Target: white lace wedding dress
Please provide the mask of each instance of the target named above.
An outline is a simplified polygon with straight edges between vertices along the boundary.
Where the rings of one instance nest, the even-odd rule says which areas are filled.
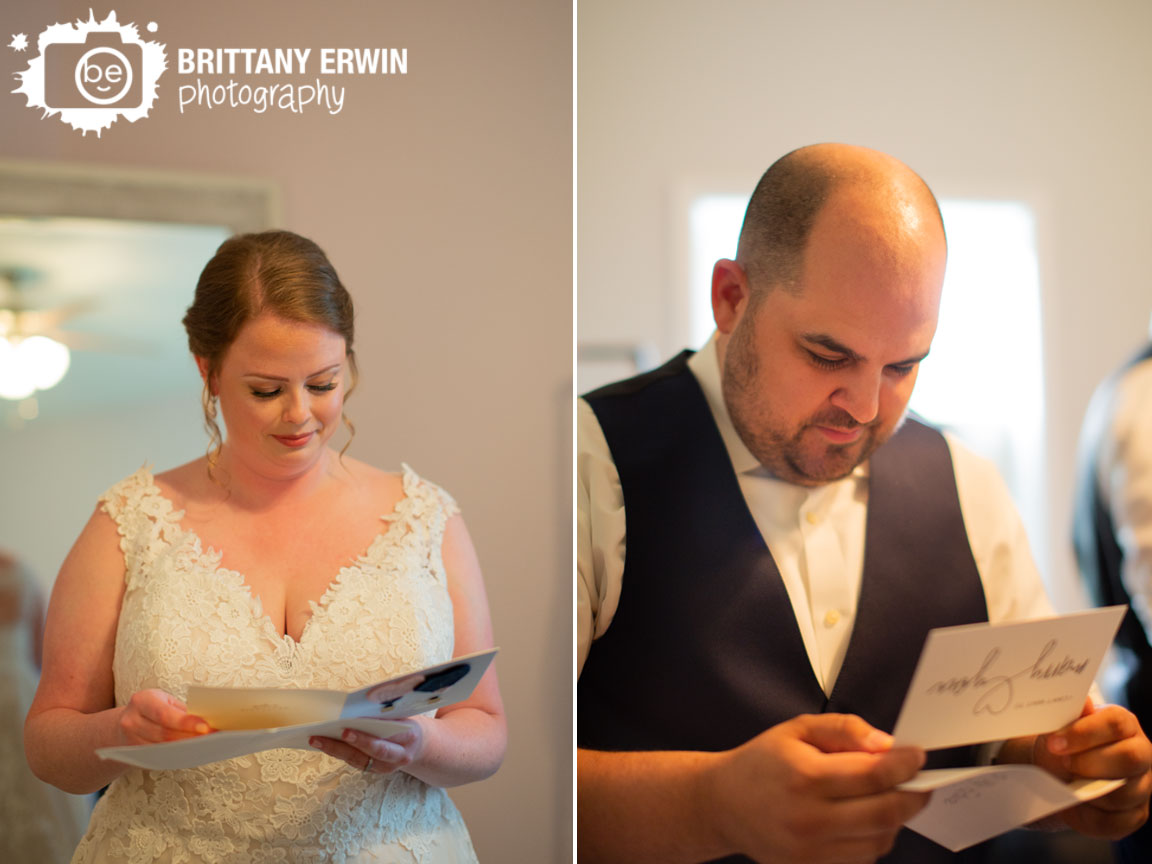
[[[404,495],[365,554],[338,574],[297,641],[278,633],[239,573],[220,568],[220,552],[203,548],[198,537],[180,526],[181,517],[144,468],[112,488],[101,500],[119,528],[126,564],[126,587],[116,639],[114,666],[117,705],[141,689],[161,688],[185,699],[188,685],[352,689],[401,673],[452,658],[453,618],[440,551],[445,524],[456,508],[448,495],[404,466]],[[323,753],[278,749],[186,770],[148,771],[134,768],[115,780],[98,805],[73,861],[178,864],[262,864],[266,862],[382,862],[386,864],[459,864],[477,861],[463,820],[445,792],[403,773],[366,775]]]

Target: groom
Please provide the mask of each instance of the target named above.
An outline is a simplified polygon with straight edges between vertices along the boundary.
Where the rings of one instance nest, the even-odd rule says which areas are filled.
[[[943,226],[932,192],[908,167],[883,153],[842,145],[818,145],[790,153],[767,170],[751,199],[735,259],[715,265],[711,298],[718,332],[699,354],[684,353],[654,372],[589,393],[579,405],[579,528],[578,843],[583,861],[873,861],[982,860],[983,846],[957,857],[900,826],[925,805],[927,796],[896,789],[926,763],[922,750],[892,747],[889,736],[927,629],[952,624],[1024,618],[1051,612],[1013,505],[992,468],[928,426],[903,419],[919,365],[930,349],[938,315],[946,253]],[[1006,742],[1000,760],[1037,763],[1064,776],[1127,778],[1117,792],[1061,814],[1065,823],[1089,834],[1121,837],[1145,821],[1151,784],[1152,746],[1130,712],[1112,707],[1097,709],[1054,735]],[[933,765],[964,764],[976,754],[958,749],[934,755]]]

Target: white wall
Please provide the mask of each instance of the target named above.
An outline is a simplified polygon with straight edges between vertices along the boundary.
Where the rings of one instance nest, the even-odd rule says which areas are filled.
[[[1082,605],[1068,540],[1075,444],[1083,412],[1094,385],[1145,338],[1152,299],[1148,270],[1152,174],[1146,167],[1152,116],[1147,107],[1152,70],[1152,6],[1139,0],[1105,0],[1092,4],[1039,0],[944,2],[889,0],[870,2],[723,0],[708,4],[692,2],[581,0],[578,10],[578,337],[580,341],[653,341],[669,356],[686,338],[670,303],[683,290],[668,262],[681,253],[681,234],[669,208],[689,190],[707,186],[750,194],[760,174],[776,157],[799,145],[829,140],[863,144],[891,153],[914,167],[941,197],[989,197],[1024,201],[1036,211],[1040,248],[1046,383],[1050,586],[1063,609]]]
[[[565,2],[410,2],[406,0],[164,3],[124,0],[114,4],[120,21],[159,22],[156,37],[170,47],[408,47],[410,75],[403,81],[348,80],[344,111],[335,117],[220,109],[181,117],[175,98],[174,56],[160,84],[160,101],[149,118],[85,136],[25,106],[23,97],[0,93],[0,157],[267,178],[282,189],[284,225],[320,242],[357,303],[357,345],[362,379],[348,407],[358,429],[351,454],[385,468],[404,462],[449,489],[460,503],[484,566],[497,641],[503,649],[498,666],[511,729],[508,758],[495,778],[452,792],[469,823],[482,861],[567,861],[571,855],[570,453],[571,335],[571,5]],[[205,444],[195,398],[191,404],[120,413],[65,429],[42,428],[25,448],[5,443],[0,472],[6,506],[0,510],[0,544],[28,543],[41,559],[62,559],[100,491],[150,458],[161,469],[198,456]],[[20,31],[33,37],[51,23],[88,17],[88,0],[11,0],[2,12],[5,41]],[[5,48],[1,62],[8,81],[29,58]],[[34,488],[48,492],[47,504],[21,506],[22,496]]]

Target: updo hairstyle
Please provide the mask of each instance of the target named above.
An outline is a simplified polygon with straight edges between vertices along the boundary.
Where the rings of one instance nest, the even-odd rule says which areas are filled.
[[[216,407],[210,383],[219,370],[226,353],[245,324],[265,312],[296,322],[320,325],[340,335],[345,341],[350,380],[344,398],[351,394],[358,377],[354,351],[354,310],[352,300],[324,252],[312,241],[289,231],[278,230],[232,236],[222,244],[200,274],[193,302],[183,319],[191,354],[204,359],[207,366],[202,398],[206,428],[211,439],[208,454],[210,472],[217,460],[224,440],[215,419]],[[351,436],[355,430],[346,415],[341,416]]]

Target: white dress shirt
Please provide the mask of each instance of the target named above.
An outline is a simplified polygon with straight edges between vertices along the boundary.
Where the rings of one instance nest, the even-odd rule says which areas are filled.
[[[849,477],[818,487],[801,487],[773,478],[743,443],[732,424],[723,400],[714,338],[687,363],[700,384],[729,455],[746,502],[780,572],[786,587],[811,665],[826,694],[830,695],[851,636],[862,579],[868,486],[867,464],[858,467]],[[577,633],[579,669],[583,666],[592,641],[607,632],[620,599],[626,547],[625,516],[621,484],[604,435],[589,404],[578,401],[578,516]],[[952,456],[962,514],[984,590],[990,621],[1018,620],[1054,614],[1032,557],[1022,521],[995,466],[946,436]]]
[[[1123,553],[1121,580],[1131,600],[1131,607],[1152,640],[1152,359],[1138,364],[1125,372],[1116,389],[1110,434],[1104,436],[1098,455],[1097,467],[1102,501],[1111,514],[1118,543]]]

